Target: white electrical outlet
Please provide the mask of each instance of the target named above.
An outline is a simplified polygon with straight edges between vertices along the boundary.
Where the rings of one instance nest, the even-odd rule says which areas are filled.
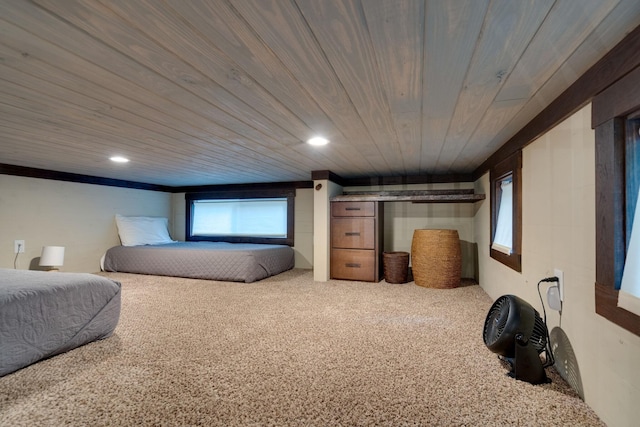
[[[23,240],[15,240],[14,243],[14,253],[16,254],[25,252],[25,241]]]
[[[558,281],[557,285],[559,290],[559,293],[560,301],[564,301],[564,282],[563,271],[559,269],[554,269],[554,276],[558,277]]]

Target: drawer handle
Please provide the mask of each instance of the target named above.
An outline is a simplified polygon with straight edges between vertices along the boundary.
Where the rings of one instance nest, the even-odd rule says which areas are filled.
[[[360,236],[360,232],[345,232],[345,235],[348,236]]]
[[[361,266],[361,264],[359,263],[346,263],[345,266],[351,268],[360,268]]]
[[[358,207],[357,207],[346,207],[345,210],[350,211],[358,211],[362,209]]]

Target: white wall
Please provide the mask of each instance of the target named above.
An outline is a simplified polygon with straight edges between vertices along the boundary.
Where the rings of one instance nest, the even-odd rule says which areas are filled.
[[[170,232],[172,239],[182,241],[186,240],[186,210],[185,193],[173,193],[171,196],[172,227]]]
[[[327,180],[314,180],[313,209],[314,209],[313,224],[313,260],[314,280],[323,282],[330,279],[330,199],[335,196],[342,193],[342,187],[334,182]]]
[[[590,127],[591,109],[587,106],[523,150],[523,207],[522,274],[516,272],[489,257],[490,231],[490,219],[489,197],[479,207],[475,220],[475,239],[479,246],[480,284],[493,299],[509,292],[522,297],[542,313],[536,286],[540,279],[552,275],[555,267],[564,271],[565,297],[562,316],[562,328],[568,336],[578,361],[586,401],[609,426],[636,426],[640,417],[640,338],[621,328],[595,313],[595,134]],[[484,192],[489,196],[489,176],[487,174],[475,183],[477,192]],[[547,309],[549,329],[559,325],[559,314]]]
[[[297,189],[295,201],[295,233],[294,238],[295,268],[312,269],[314,252],[313,243],[314,202],[314,189]]]
[[[114,218],[114,214],[170,217],[170,193],[131,189],[4,175],[0,175],[0,268],[14,268],[14,240],[25,240],[25,253],[19,255],[16,266],[20,269],[29,269],[31,263],[40,257],[42,246],[65,246],[65,263],[61,270],[71,272],[98,272],[100,258],[108,248],[120,244]]]

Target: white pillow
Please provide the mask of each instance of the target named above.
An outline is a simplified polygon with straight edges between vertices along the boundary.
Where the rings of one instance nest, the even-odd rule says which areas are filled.
[[[160,217],[127,217],[117,214],[115,217],[120,239],[123,246],[132,246],[170,243],[174,242],[170,237],[168,231],[168,219]]]

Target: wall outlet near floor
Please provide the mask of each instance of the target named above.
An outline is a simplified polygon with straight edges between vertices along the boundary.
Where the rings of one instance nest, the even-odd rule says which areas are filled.
[[[557,285],[559,289],[559,293],[560,301],[564,301],[564,282],[563,271],[559,269],[554,269],[554,276],[558,277],[558,281]]]
[[[15,240],[14,243],[14,253],[16,254],[25,252],[25,240]]]

